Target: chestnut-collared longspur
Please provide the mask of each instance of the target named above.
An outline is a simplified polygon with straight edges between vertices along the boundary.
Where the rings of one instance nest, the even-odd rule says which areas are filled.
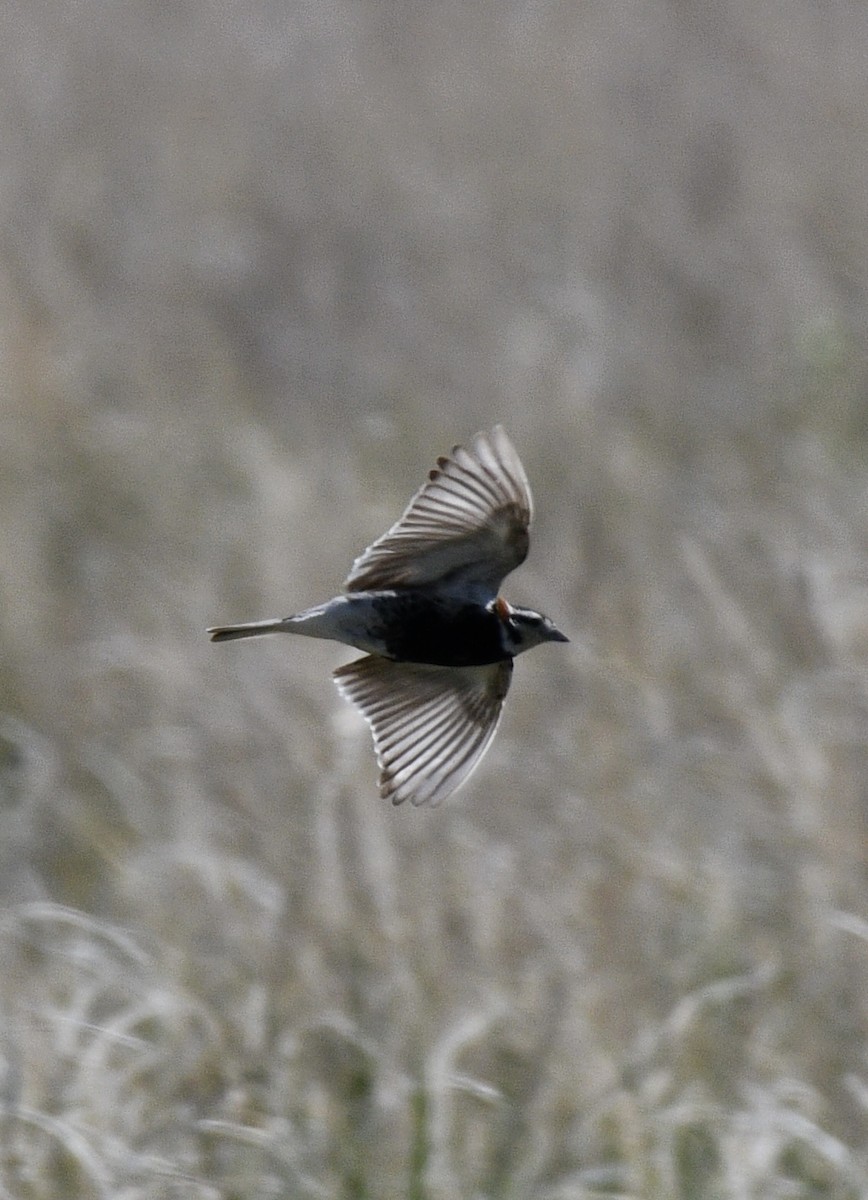
[[[494,735],[510,683],[514,657],[542,642],[568,640],[545,615],[511,605],[497,594],[502,580],[527,556],[532,508],[530,489],[520,459],[500,425],[440,459],[397,523],[356,560],[340,595],[319,606],[286,618],[208,629],[213,642],[281,632],[335,640],[365,651],[365,657],[334,670],[340,692],[357,707],[371,728],[380,770],[380,793],[395,803],[435,804],[462,786],[477,766]]]

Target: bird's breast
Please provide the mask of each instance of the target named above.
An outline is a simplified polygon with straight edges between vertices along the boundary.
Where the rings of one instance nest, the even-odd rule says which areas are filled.
[[[395,660],[445,666],[478,666],[506,660],[512,657],[505,648],[502,636],[502,624],[498,616],[481,604],[461,601],[450,596],[438,597],[422,592],[396,592],[384,594],[375,600],[373,607],[378,619],[384,655]]]

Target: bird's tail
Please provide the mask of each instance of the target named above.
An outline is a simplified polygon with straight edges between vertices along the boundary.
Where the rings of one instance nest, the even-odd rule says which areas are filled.
[[[207,630],[212,640],[217,642],[257,636],[270,633],[291,633],[309,637],[344,641],[351,645],[359,645],[354,636],[348,637],[345,617],[348,610],[348,602],[343,597],[339,601],[332,601],[284,618],[234,625],[214,627]],[[351,626],[351,632],[356,633],[355,626]]]
[[[207,632],[213,642],[218,642],[257,636],[276,632],[287,631],[289,619],[267,620],[251,623],[209,628]]]

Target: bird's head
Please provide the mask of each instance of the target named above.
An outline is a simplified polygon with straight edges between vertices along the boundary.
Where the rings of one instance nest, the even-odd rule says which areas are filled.
[[[568,642],[569,638],[560,631],[549,618],[535,611],[510,605],[499,597],[494,603],[494,608],[502,622],[505,644],[510,653],[514,656],[545,642]]]

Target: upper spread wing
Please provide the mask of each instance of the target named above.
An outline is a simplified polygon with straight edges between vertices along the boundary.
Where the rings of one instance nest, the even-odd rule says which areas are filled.
[[[496,730],[512,674],[511,660],[483,667],[449,668],[396,662],[371,655],[339,668],[333,673],[340,692],[358,707],[371,729],[380,770],[380,793],[397,805],[408,798],[414,805],[435,804],[462,786],[479,762]]]
[[[346,591],[389,589],[437,583],[475,589],[488,598],[495,596],[503,577],[525,560],[528,548],[532,501],[529,485],[517,453],[502,428],[498,425],[489,433],[477,433],[469,448],[455,447],[450,455],[439,459],[424,486],[416,493],[399,521],[357,559],[344,585]]]

